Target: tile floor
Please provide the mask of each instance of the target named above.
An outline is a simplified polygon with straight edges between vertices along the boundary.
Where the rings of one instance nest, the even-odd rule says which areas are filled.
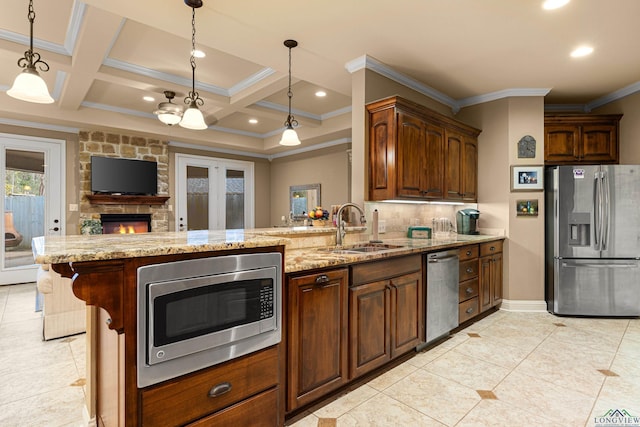
[[[0,286],[0,426],[9,427],[45,426],[49,427],[70,426],[82,426],[87,424],[83,418],[86,357],[85,334],[47,341],[42,341],[42,324],[41,313],[35,311],[35,283],[16,285]]]
[[[519,313],[498,311],[458,333],[440,345],[411,359],[353,391],[323,406],[311,410],[288,423],[293,427],[338,426],[503,426],[508,427],[531,426],[596,426],[613,425],[640,426],[640,319],[594,319],[558,317],[545,313]],[[636,417],[622,422],[617,418],[607,423],[599,417],[617,409]]]
[[[592,319],[556,317],[545,313],[515,313],[499,311],[465,329],[431,350],[424,352],[351,392],[288,423],[294,427],[345,426],[598,426],[596,418],[616,409],[640,418],[640,319]],[[35,284],[0,286],[0,426],[80,426],[86,423],[83,419],[85,368],[85,334],[45,342],[41,341],[41,317],[34,310]],[[627,426],[640,427],[640,419],[628,421]]]

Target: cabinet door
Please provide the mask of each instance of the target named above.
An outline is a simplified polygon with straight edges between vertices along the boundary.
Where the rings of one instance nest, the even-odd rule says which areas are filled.
[[[586,162],[603,163],[618,163],[617,125],[612,125],[600,124],[598,125],[584,125],[582,128],[581,160]]]
[[[423,179],[422,188],[422,194],[425,199],[444,199],[444,171],[445,167],[444,156],[445,147],[444,138],[444,129],[441,127],[427,124],[425,130],[425,149],[422,175]]]
[[[339,269],[316,274],[294,277],[288,279],[288,356],[288,385],[287,410],[290,411],[322,396],[346,383],[347,379],[347,336],[348,328],[347,307],[348,269]]]
[[[392,347],[390,356],[395,357],[401,355],[412,349],[423,340],[424,331],[423,304],[422,275],[420,271],[412,274],[406,275],[391,279],[392,296],[391,301],[391,341]]]
[[[369,137],[369,196],[370,200],[382,200],[395,198],[395,189],[396,185],[395,178],[396,165],[395,130],[395,108],[387,108],[382,110],[370,113],[369,118],[370,122]]]
[[[492,306],[498,305],[502,300],[503,276],[502,278],[503,264],[503,257],[501,253],[494,255],[491,267],[492,269],[491,273],[492,277],[491,284]]]
[[[390,325],[390,285],[387,279],[350,288],[349,293],[350,339],[350,378],[354,378],[370,371],[382,365],[391,360]]]
[[[469,202],[475,202],[477,199],[477,157],[478,155],[477,140],[469,136],[464,136],[463,141],[463,150],[461,156],[461,175],[462,191],[461,191],[463,200]]]
[[[479,294],[480,312],[483,312],[489,309],[492,305],[491,282],[491,271],[492,257],[489,256],[479,258]]]
[[[452,200],[458,200],[462,198],[463,191],[461,169],[461,161],[460,161],[463,149],[463,137],[461,134],[447,130],[446,135],[445,158],[445,198]]]
[[[565,125],[549,125],[545,126],[544,133],[545,134],[544,151],[545,162],[550,163],[572,163],[579,159],[579,146],[580,130],[578,126],[567,124]]]
[[[425,147],[425,137],[423,127],[423,121],[413,116],[399,112],[397,120],[398,125],[397,148],[397,192],[398,196],[407,197],[422,197],[422,185],[423,163]]]

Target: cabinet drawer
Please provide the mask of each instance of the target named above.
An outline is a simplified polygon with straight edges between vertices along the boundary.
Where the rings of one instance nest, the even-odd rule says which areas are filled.
[[[479,299],[476,295],[476,297],[470,299],[466,301],[459,303],[459,325],[466,321],[476,316],[479,312]]]
[[[189,424],[185,427],[235,426],[270,427],[277,427],[279,423],[278,416],[277,393],[277,387],[255,396],[214,414]]]
[[[503,251],[503,241],[499,240],[497,241],[496,241],[485,243],[480,244],[480,257],[484,256],[491,255],[495,253],[499,253]]]
[[[459,284],[459,301],[462,302],[479,295],[479,282],[478,277],[464,282]]]
[[[478,277],[478,261],[479,260],[475,259],[464,261],[459,263],[459,281],[462,282],[473,278]]]
[[[279,369],[278,356],[278,345],[247,356],[227,362],[205,370],[164,383],[146,390],[141,390],[142,425],[182,425],[199,419],[207,415],[241,401],[278,384]],[[216,397],[209,397],[210,392],[214,387],[228,382],[231,386],[229,391]]]
[[[471,245],[469,246],[461,247],[458,252],[459,252],[459,260],[462,261],[471,260],[469,259],[477,258],[479,253],[479,249],[478,245]]]

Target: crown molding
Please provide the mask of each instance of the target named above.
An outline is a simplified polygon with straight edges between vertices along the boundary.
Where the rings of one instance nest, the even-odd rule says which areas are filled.
[[[314,151],[352,142],[350,138],[342,138],[322,143],[311,146],[290,150],[284,152],[273,154],[263,154],[239,150],[210,147],[176,141],[169,141],[169,146],[176,147],[200,150],[210,152],[243,156],[269,160],[270,161],[277,158],[282,158],[302,153]]]
[[[454,110],[458,107],[455,100],[441,92],[395,70],[389,66],[368,55],[364,55],[346,63],[345,68],[352,74],[357,71],[365,68],[373,71],[394,81],[442,103],[448,106]]]
[[[389,66],[368,55],[364,55],[346,63],[345,68],[351,73],[364,69],[369,69],[379,74],[450,107],[455,114],[465,107],[511,97],[544,97],[550,92],[552,88],[512,88],[456,100],[422,83],[395,70]],[[587,113],[594,109],[640,91],[640,81],[585,104],[548,104],[544,106],[545,111],[578,111]]]
[[[0,118],[0,124],[22,127],[53,131],[68,133],[73,134],[77,134],[81,131],[79,128],[69,127],[44,123],[10,119]]]

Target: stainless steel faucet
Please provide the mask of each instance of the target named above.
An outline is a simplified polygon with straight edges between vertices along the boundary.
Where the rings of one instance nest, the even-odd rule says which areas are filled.
[[[361,225],[365,225],[366,221],[364,213],[362,208],[357,205],[353,203],[345,203],[338,208],[337,215],[337,219],[336,223],[337,227],[336,241],[336,245],[342,245],[343,239],[346,233],[345,227],[345,223],[342,219],[342,213],[343,209],[350,207],[356,208],[360,213],[360,219]]]

